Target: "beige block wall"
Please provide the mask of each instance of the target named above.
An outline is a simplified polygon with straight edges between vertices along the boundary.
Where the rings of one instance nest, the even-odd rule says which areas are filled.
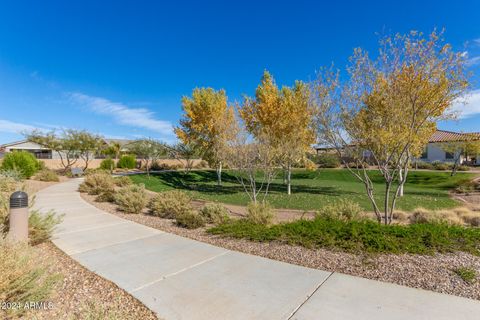
[[[54,170],[58,170],[63,169],[61,162],[61,160],[57,159],[41,159],[45,164],[47,168]],[[175,165],[179,165],[179,160],[173,159],[163,159],[158,161],[159,164]],[[99,168],[100,164],[103,159],[94,159],[89,161],[89,165],[88,168],[92,169]],[[85,162],[81,159],[77,159],[79,160],[71,167],[77,167],[82,168],[85,166]],[[193,159],[193,166],[198,165],[202,160],[200,159]],[[183,165],[185,165],[186,161],[181,159]]]

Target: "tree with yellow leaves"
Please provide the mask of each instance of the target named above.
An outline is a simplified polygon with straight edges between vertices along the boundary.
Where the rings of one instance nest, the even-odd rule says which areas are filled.
[[[239,113],[245,124],[248,131],[256,137],[260,137],[274,149],[277,156],[277,162],[281,165],[285,172],[285,179],[287,186],[287,193],[291,195],[291,176],[292,166],[304,159],[307,151],[315,141],[315,132],[312,120],[314,110],[310,103],[308,86],[302,82],[297,81],[293,87],[284,87],[280,90],[269,72],[265,70],[260,85],[257,87],[254,99],[246,98],[245,102],[239,109]]]
[[[351,65],[348,69],[351,79],[341,86],[337,76],[327,72],[319,77],[313,86],[317,108],[317,118],[322,140],[340,153],[348,153],[356,162],[356,168],[346,167],[364,184],[378,221],[391,222],[396,203],[407,178],[407,171],[411,159],[419,154],[436,128],[436,122],[453,116],[450,110],[452,103],[464,94],[468,84],[465,72],[465,58],[459,53],[455,53],[448,44],[443,44],[442,33],[432,32],[427,38],[421,33],[413,31],[405,35],[381,38],[379,54],[377,60],[372,60],[366,51],[356,49],[351,59]],[[375,188],[368,170],[368,163],[373,164],[381,173],[385,186],[382,206],[377,203]]]
[[[193,90],[192,97],[182,97],[182,108],[184,112],[183,119],[180,120],[180,127],[175,127],[175,132],[178,138],[185,144],[194,145],[198,148],[203,159],[207,161],[211,167],[216,169],[218,181],[218,185],[221,185],[221,177],[226,145],[232,134],[229,130],[233,121],[235,116],[233,108],[228,105],[226,94],[224,90],[217,91],[211,88],[197,88]]]

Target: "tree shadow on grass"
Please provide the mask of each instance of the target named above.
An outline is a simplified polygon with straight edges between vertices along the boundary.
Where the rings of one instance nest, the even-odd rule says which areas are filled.
[[[225,183],[221,186],[216,185],[217,176],[215,171],[196,171],[188,174],[180,172],[168,172],[156,173],[152,175],[162,183],[173,188],[199,192],[206,194],[217,194],[221,195],[243,193],[244,189],[239,183],[235,175],[228,172],[222,173],[222,182]],[[292,185],[292,193],[303,193],[321,195],[328,195],[335,196],[351,194],[358,194],[355,192],[342,190],[336,187],[324,186],[298,185]],[[286,193],[286,185],[280,182],[272,182],[269,187],[270,192],[275,193]]]

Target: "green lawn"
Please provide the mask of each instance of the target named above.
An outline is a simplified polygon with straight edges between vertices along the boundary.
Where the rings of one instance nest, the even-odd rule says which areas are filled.
[[[274,180],[270,188],[271,192],[267,199],[275,208],[289,208],[307,210],[313,210],[344,197],[357,202],[366,210],[371,210],[371,204],[365,193],[364,186],[349,171],[342,169],[322,169],[317,171],[295,170],[292,175],[292,195],[288,196],[286,192],[286,188],[280,176]],[[173,189],[182,189],[192,194],[195,198],[245,206],[248,202],[248,198],[232,173],[225,172],[222,178],[224,182],[222,187],[216,186],[216,176],[215,171],[194,171],[187,175],[182,172],[166,172],[155,174],[149,178],[145,175],[135,175],[130,178],[136,183],[144,183],[147,189],[158,192]],[[410,171],[405,188],[405,195],[398,203],[397,209],[411,210],[417,207],[432,209],[451,208],[459,204],[448,196],[448,191],[454,188],[460,183],[473,178],[474,174],[464,173],[458,173],[452,178],[448,172]],[[371,177],[374,182],[378,200],[382,201],[384,186],[378,171],[371,171]]]

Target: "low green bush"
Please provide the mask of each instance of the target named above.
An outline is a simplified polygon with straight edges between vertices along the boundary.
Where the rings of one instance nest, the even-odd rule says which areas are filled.
[[[39,171],[43,170],[48,169],[46,166],[45,162],[40,160],[37,160],[37,170]]]
[[[433,168],[436,170],[443,170],[441,171],[447,170],[451,170],[453,167],[453,165],[449,163],[440,162],[438,161],[434,161],[433,163],[432,161]]]
[[[338,155],[329,153],[320,153],[322,154],[315,155],[311,157],[311,160],[315,163],[321,168],[336,168],[340,167],[341,163],[341,161]]]
[[[137,214],[141,212],[146,206],[148,201],[147,199],[147,195],[144,184],[133,184],[120,188],[114,195],[114,200],[121,210],[127,213],[132,213]]]
[[[312,220],[299,220],[294,222],[278,224],[268,226],[253,223],[246,219],[236,220],[208,229],[208,233],[262,242],[278,241],[293,245],[298,245],[310,248],[321,248],[336,249],[349,252],[389,253],[400,254],[404,253],[417,254],[429,254],[462,251],[476,255],[480,255],[480,228],[455,226],[439,223],[426,223],[406,225],[386,225],[370,220],[356,220],[346,221],[317,217]]]
[[[136,168],[136,159],[134,155],[125,155],[121,156],[117,164],[118,169],[119,168],[128,169],[132,169]]]
[[[86,175],[83,183],[79,187],[79,191],[87,193],[91,195],[99,195],[103,193],[110,193],[114,191],[115,184],[114,183],[114,179],[109,173],[105,172],[97,172],[99,171]]]
[[[219,224],[227,222],[230,219],[228,210],[223,205],[216,203],[208,203],[201,209],[200,213],[203,217],[207,223]]]
[[[16,170],[20,171],[23,177],[28,179],[35,174],[38,170],[38,162],[34,155],[28,152],[24,151],[16,151],[12,152],[6,153],[2,161],[1,168],[4,170]]]
[[[148,206],[151,213],[162,218],[173,219],[182,214],[189,211],[192,211],[193,209],[190,203],[192,199],[184,192],[176,190],[172,190],[159,193],[154,197],[151,200]]]
[[[56,227],[62,220],[62,216],[57,215],[55,212],[51,211],[47,213],[41,213],[36,210],[31,210],[29,216],[28,225],[29,223],[29,243],[32,245],[36,245],[50,240],[54,231]]]
[[[267,225],[273,223],[274,213],[273,209],[268,202],[258,202],[256,203],[250,202],[247,207],[247,220],[253,223],[258,224]]]
[[[459,165],[457,168],[458,171],[470,171],[470,167],[466,165]]]
[[[102,160],[99,166],[99,168],[103,170],[107,170],[112,171],[115,167],[115,162],[114,160],[110,158],[107,158]]]
[[[34,177],[35,181],[36,180],[47,182],[58,182],[59,180],[59,178],[56,172],[52,170],[48,169],[45,169],[38,171]]]
[[[434,169],[434,167],[432,163],[421,161],[419,161],[415,163],[414,166],[415,167],[419,169],[423,169],[432,170]]]
[[[346,221],[353,220],[357,220],[365,218],[364,212],[358,203],[352,201],[347,199],[342,199],[333,204],[327,205],[322,208],[316,212],[316,215],[324,218],[337,219]]]
[[[127,176],[119,176],[121,177],[114,178],[114,182],[116,186],[121,187],[128,186],[126,185],[131,185],[133,183],[131,179]]]
[[[25,244],[13,243],[0,238],[0,268],[1,272],[0,283],[0,301],[5,302],[13,302],[23,304],[33,301],[47,301],[61,279],[61,275],[49,273],[49,266],[46,261],[39,256],[32,248]],[[5,319],[10,319],[20,317],[24,314],[27,309],[21,308],[0,308],[0,318]]]
[[[205,225],[205,222],[203,217],[197,212],[193,210],[188,210],[176,216],[176,223],[180,226],[189,229],[196,229]]]

